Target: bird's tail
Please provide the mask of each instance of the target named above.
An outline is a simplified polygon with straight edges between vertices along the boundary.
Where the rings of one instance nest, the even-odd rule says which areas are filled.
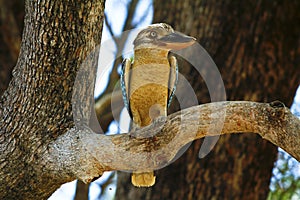
[[[155,184],[155,180],[154,171],[149,171],[151,172],[133,172],[132,176],[131,177],[131,181],[134,186],[139,187],[149,187],[154,185]],[[131,122],[131,131],[135,131],[141,128],[140,126],[132,121]]]
[[[155,183],[155,178],[153,170],[152,172],[146,172],[140,173],[134,172],[132,175],[131,180],[133,185],[137,187],[149,187],[154,185]]]

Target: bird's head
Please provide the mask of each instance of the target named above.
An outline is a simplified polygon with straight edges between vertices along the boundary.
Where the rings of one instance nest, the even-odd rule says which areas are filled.
[[[163,23],[157,23],[159,24],[155,24],[151,25],[139,32],[136,38],[133,43],[134,45],[134,49],[147,48],[157,48],[169,50],[179,50],[187,47],[195,43],[196,39],[192,37],[183,34],[175,31],[174,30],[170,25]]]

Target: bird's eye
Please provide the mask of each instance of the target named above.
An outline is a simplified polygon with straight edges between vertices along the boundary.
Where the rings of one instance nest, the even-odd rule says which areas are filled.
[[[157,36],[157,32],[153,31],[150,32],[150,37],[152,38],[156,38]]]

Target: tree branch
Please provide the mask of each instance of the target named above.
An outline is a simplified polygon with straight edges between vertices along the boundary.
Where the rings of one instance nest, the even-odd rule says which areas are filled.
[[[72,160],[68,167],[78,178],[86,182],[90,181],[101,174],[105,171],[116,170],[134,171],[141,170],[159,169],[170,163],[182,147],[192,141],[207,136],[212,136],[235,133],[256,133],[286,151],[299,161],[300,159],[300,120],[295,116],[281,103],[260,103],[250,102],[235,101],[231,102],[219,102],[195,106],[170,115],[165,119],[161,118],[149,126],[129,133],[109,136],[94,134],[88,129],[82,130],[72,130],[58,139],[55,143],[51,145],[48,152],[56,160],[58,155],[60,159]],[[69,151],[80,148],[81,152],[76,151],[70,152]],[[57,164],[50,161],[50,165]],[[75,159],[78,164],[73,164]],[[49,158],[49,154],[45,157]],[[65,155],[68,159],[64,158]]]
[[[103,131],[106,132],[111,121],[114,120],[112,113],[120,113],[123,107],[120,110],[118,107],[117,111],[110,111],[111,106],[111,102],[123,99],[119,98],[115,99],[112,97],[112,91],[114,90],[116,82],[119,80],[119,74],[117,70],[119,65],[123,62],[122,52],[128,38],[129,32],[122,32],[121,36],[117,36],[113,31],[107,15],[105,13],[105,22],[106,26],[116,45],[116,58],[113,64],[112,70],[109,77],[109,82],[105,90],[96,100],[95,110],[96,110],[97,117]],[[133,19],[136,8],[139,0],[133,0],[127,4],[127,16],[123,25],[122,29],[123,31],[130,30],[136,26],[132,26]],[[117,93],[121,94],[121,89]],[[123,104],[122,102],[118,102],[118,104]]]

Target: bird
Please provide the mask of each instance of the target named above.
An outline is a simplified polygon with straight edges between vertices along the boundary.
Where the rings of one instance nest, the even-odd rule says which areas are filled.
[[[163,117],[167,116],[167,109],[171,102],[175,92],[178,78],[178,65],[176,57],[170,54],[170,50],[179,50],[185,48],[194,44],[196,39],[176,31],[169,25],[165,23],[159,23],[150,25],[139,32],[133,42],[134,50],[134,55],[133,62],[130,58],[125,58],[122,63],[121,78],[120,82],[124,104],[133,122],[133,127],[138,128],[144,127],[150,125],[153,121],[159,117]],[[155,179],[154,172],[150,170],[146,170],[142,171],[134,171],[131,178],[132,184],[138,187],[149,187],[155,185]]]

